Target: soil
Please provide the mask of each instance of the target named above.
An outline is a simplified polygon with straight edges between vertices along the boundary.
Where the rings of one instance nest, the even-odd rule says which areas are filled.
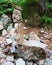
[[[28,35],[29,33],[33,31],[34,32],[38,35],[41,29],[42,28],[35,28],[27,27],[27,30],[24,30],[24,33]],[[45,39],[44,37],[43,42],[44,40],[45,44],[47,44],[49,49],[52,49],[52,38],[51,40],[49,39]],[[51,30],[47,30],[45,31],[49,34],[52,33],[52,29]]]

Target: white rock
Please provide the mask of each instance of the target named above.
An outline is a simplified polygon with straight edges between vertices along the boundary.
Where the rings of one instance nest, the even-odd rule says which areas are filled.
[[[25,61],[23,59],[19,58],[16,62],[16,65],[25,65]]]
[[[20,24],[16,23],[15,23],[14,27],[18,29],[18,25]]]
[[[15,53],[16,51],[15,46],[12,46],[10,50],[12,52],[10,53]]]
[[[48,56],[52,57],[52,50],[48,50]]]
[[[7,35],[7,31],[4,29],[2,32],[2,36],[6,36]]]
[[[46,60],[39,60],[39,61],[38,65],[43,65],[45,61]]]
[[[3,57],[0,61],[0,63],[2,63],[6,62],[6,61]]]
[[[12,24],[10,24],[7,29],[7,30],[9,33],[12,28]]]
[[[8,61],[1,64],[2,65],[14,65],[14,63]]]
[[[14,57],[12,56],[7,56],[6,60],[9,61],[14,61]]]
[[[11,20],[11,18],[10,18],[5,14],[4,13],[1,17],[1,21],[2,21],[4,26],[9,23],[7,22],[10,22]]]
[[[26,30],[28,28],[24,26],[23,29]]]
[[[11,44],[12,43],[12,39],[8,38],[7,40],[6,38],[6,43],[7,41],[6,45]]]
[[[34,47],[46,48],[47,46],[48,45],[44,44],[37,40],[27,40],[29,41],[24,40],[23,45],[30,46],[34,46],[32,47],[36,46]]]
[[[34,65],[37,65],[35,62]]]

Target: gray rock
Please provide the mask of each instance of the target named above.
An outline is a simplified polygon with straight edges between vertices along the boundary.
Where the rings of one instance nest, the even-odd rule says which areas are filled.
[[[3,25],[0,25],[0,30],[4,29],[3,28]]]
[[[7,31],[4,29],[2,32],[2,36],[6,36],[7,35]]]
[[[52,57],[52,50],[48,50],[48,56],[51,57]]]
[[[21,11],[16,9],[14,9],[12,17],[13,18],[13,22],[16,23],[17,21],[17,23],[22,21]]]
[[[38,65],[43,65],[45,61],[45,59],[41,60],[39,60]]]
[[[10,30],[14,27],[12,25],[14,24],[10,24],[7,29],[8,32],[10,32]]]
[[[47,47],[47,45],[43,43],[39,42],[41,41],[35,40],[27,40],[29,41],[23,40],[25,41],[21,44],[28,46],[32,47],[30,46],[34,47],[38,47],[43,48],[43,49]]]
[[[1,21],[3,22],[3,26],[6,27],[7,24],[8,26],[8,23],[12,20],[5,14],[4,13],[1,17]]]
[[[34,61],[35,62],[40,60],[41,59],[45,59],[47,56],[47,54],[44,49],[43,49],[39,47],[31,46],[21,45],[19,46],[18,44],[17,49],[17,55],[25,60],[30,61]],[[29,44],[30,44],[30,43],[29,42]]]
[[[20,58],[16,60],[16,65],[25,65],[25,61],[22,59]]]
[[[27,65],[33,65],[33,62],[27,62]]]
[[[10,50],[11,53],[15,53],[16,51],[16,50],[15,46],[12,46]]]
[[[52,59],[47,58],[45,61],[44,65],[52,65]]]

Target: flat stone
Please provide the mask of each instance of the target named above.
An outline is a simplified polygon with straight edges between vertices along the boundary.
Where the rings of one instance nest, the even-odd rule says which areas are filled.
[[[25,61],[22,59],[20,58],[16,60],[16,65],[25,65]]]
[[[14,27],[17,29],[18,29],[18,25],[20,24],[16,23],[15,23]]]
[[[41,41],[35,40],[27,40],[29,41],[24,40],[23,45],[36,47],[45,48],[47,47],[47,45],[40,42]]]
[[[9,61],[14,61],[14,57],[12,56],[7,56],[6,60]]]
[[[35,62],[34,65],[37,65]]]
[[[3,63],[7,61],[3,58],[1,59],[0,60],[1,65]]]

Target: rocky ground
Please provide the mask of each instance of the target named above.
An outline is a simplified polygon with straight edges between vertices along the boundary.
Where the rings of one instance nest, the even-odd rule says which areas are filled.
[[[13,22],[11,22],[11,19],[5,14],[2,15],[0,22],[0,65],[52,65],[52,30],[50,31],[42,29],[44,28],[40,29],[36,28],[26,27],[20,22],[22,21],[21,12],[18,10],[16,10],[14,9],[12,17],[13,18]]]

